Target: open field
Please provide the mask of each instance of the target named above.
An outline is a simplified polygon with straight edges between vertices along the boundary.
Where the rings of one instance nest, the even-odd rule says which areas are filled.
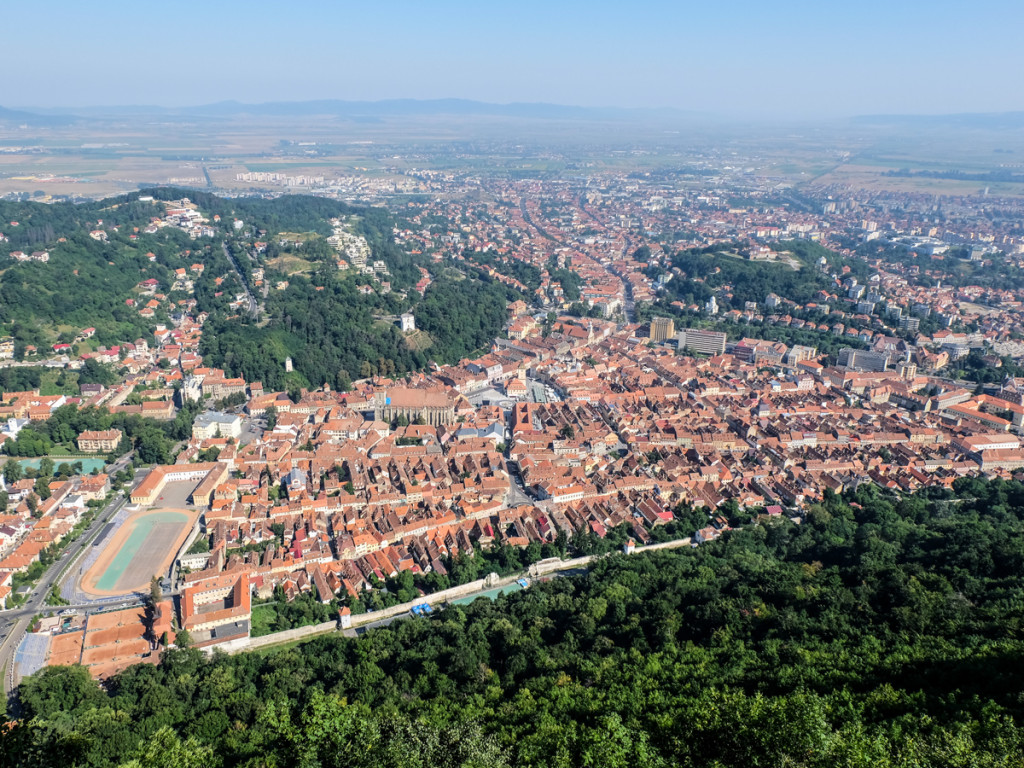
[[[907,166],[891,165],[874,166],[855,164],[846,164],[835,168],[814,180],[815,185],[827,185],[832,184],[845,185],[860,189],[881,190],[939,195],[981,195],[987,187],[990,196],[1024,196],[1024,183],[993,182],[917,177],[884,176],[882,172]],[[921,164],[915,164],[916,169]]]
[[[295,274],[312,273],[316,267],[314,263],[290,254],[284,254],[266,262],[268,267],[290,276]]]
[[[998,314],[999,310],[994,308],[971,302],[961,302],[960,305],[961,312],[965,314],[981,316],[994,315]]]
[[[12,192],[97,198],[152,184],[191,186],[243,193],[264,189],[285,192],[285,187],[239,181],[235,176],[248,171],[309,175],[397,179],[412,169],[491,172],[528,175],[556,175],[582,167],[615,173],[633,170],[677,170],[694,164],[693,147],[708,146],[723,139],[720,129],[693,124],[671,131],[663,124],[455,115],[421,115],[405,118],[353,119],[311,115],[292,117],[253,116],[176,118],[142,114],[49,128],[0,126],[0,194]],[[757,164],[758,172],[800,180],[814,176],[835,164],[828,144],[802,136],[795,153],[788,135],[774,139],[786,148],[785,154],[769,140],[768,150]],[[744,151],[753,137],[732,131],[725,139]],[[764,135],[755,140],[766,147]]]
[[[409,333],[405,337],[405,343],[410,349],[422,351],[427,349],[434,343],[429,334],[424,331],[417,330]]]
[[[130,517],[106,545],[98,560],[82,579],[82,591],[99,596],[119,595],[147,589],[152,575],[164,573],[187,536],[199,514],[198,510],[176,509],[142,511]]]
[[[316,188],[240,181],[235,176],[252,171],[324,177],[327,184],[341,179],[342,195],[362,196],[347,185],[353,179],[410,181],[409,172],[426,170],[506,175],[512,177],[556,177],[588,168],[588,173],[673,173],[683,182],[701,186],[741,172],[791,185],[849,185],[857,188],[941,194],[979,194],[986,184],[971,181],[882,176],[886,170],[981,173],[1019,167],[1024,156],[1024,135],[1012,125],[985,129],[929,124],[833,122],[810,125],[789,123],[750,125],[697,118],[631,121],[440,114],[352,116],[326,114],[148,114],[144,112],[99,116],[64,127],[31,127],[0,123],[0,194],[23,193],[44,201],[53,196],[103,197],[149,185],[178,185],[231,194],[310,192]],[[992,184],[989,195],[1024,195],[1024,184]]]
[[[77,371],[58,369],[60,370],[47,370],[42,373],[40,377],[40,395],[47,395],[66,394],[73,395],[77,395],[81,392],[78,383],[79,375]],[[61,376],[65,377],[63,386],[58,386],[57,383],[61,378]]]
[[[277,617],[277,609],[274,603],[253,605],[251,617],[251,625],[253,636],[262,636],[270,633],[273,624]]]

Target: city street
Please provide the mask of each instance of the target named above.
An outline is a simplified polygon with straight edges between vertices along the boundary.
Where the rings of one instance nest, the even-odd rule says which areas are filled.
[[[46,606],[46,600],[52,588],[58,586],[68,568],[102,530],[107,523],[128,500],[123,491],[119,492],[96,517],[83,534],[66,548],[35,584],[26,603],[21,607],[0,612],[0,668],[3,672],[4,691],[9,698],[14,688],[13,669],[14,654],[29,625],[31,617],[46,610],[58,611],[72,609],[84,610],[109,605],[109,601],[99,601],[72,606]]]
[[[509,492],[505,495],[505,505],[510,508],[525,504],[535,504],[534,499],[527,494],[522,482],[521,478],[518,472],[510,468],[510,478],[512,481]]]

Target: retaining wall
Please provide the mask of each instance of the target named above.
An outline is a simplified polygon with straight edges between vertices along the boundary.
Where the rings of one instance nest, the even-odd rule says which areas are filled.
[[[351,616],[351,627],[353,628],[408,614],[414,606],[427,604],[434,605],[443,603],[449,600],[509,584],[515,581],[517,577],[508,577],[501,579],[482,579],[417,598],[411,601],[376,611]],[[254,638],[240,638],[214,647],[231,654],[267,646],[290,642],[319,634],[337,631],[339,624],[335,621],[286,630]],[[212,654],[213,647],[202,649]]]
[[[486,578],[419,597],[412,601],[376,611],[351,616],[351,627],[353,628],[408,614],[414,606],[428,604],[432,606],[475,593],[508,585],[519,579],[520,575],[498,578],[493,573]],[[338,622],[332,621],[319,624],[286,630],[255,638],[241,638],[214,647],[230,654],[293,641],[338,630]],[[536,563],[529,568],[529,574],[534,577],[565,570],[583,567],[600,557],[608,555],[593,555],[569,560],[552,559]],[[690,545],[690,538],[636,548],[637,553],[654,550],[676,548]],[[209,654],[214,648],[204,648]]]

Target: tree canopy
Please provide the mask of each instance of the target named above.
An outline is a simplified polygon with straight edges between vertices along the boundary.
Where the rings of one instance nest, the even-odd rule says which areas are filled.
[[[1024,754],[1024,663],[1024,484],[964,480],[952,492],[932,491],[905,498],[889,496],[870,485],[810,508],[801,526],[782,520],[738,530],[700,548],[604,558],[585,575],[536,583],[525,591],[447,609],[431,619],[404,620],[354,639],[332,635],[266,654],[206,655],[192,649],[170,649],[161,666],[137,665],[98,687],[80,667],[46,669],[22,684],[23,719],[0,735],[0,751],[13,766],[142,764],[153,742],[166,743],[175,760],[201,759],[220,766],[336,765],[341,766],[836,766],[995,766],[1018,764]]]

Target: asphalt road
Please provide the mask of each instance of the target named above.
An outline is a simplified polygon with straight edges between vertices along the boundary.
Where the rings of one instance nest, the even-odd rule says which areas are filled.
[[[118,459],[112,464],[107,467],[105,471],[108,475],[116,473],[118,471],[123,470],[130,464],[134,454],[134,450],[131,450],[123,456]]]
[[[632,284],[627,280],[621,278],[625,294],[625,297],[623,310],[628,324],[636,322],[635,311],[635,303],[633,299],[632,288]],[[621,256],[624,259],[628,257],[632,245],[630,240],[625,238]]]
[[[96,517],[84,533],[67,547],[36,583],[27,601],[22,607],[0,612],[0,668],[3,672],[4,692],[9,698],[13,690],[13,659],[15,651],[28,627],[31,617],[38,613],[49,610],[58,611],[69,608],[86,609],[110,605],[110,601],[100,601],[73,606],[46,606],[46,600],[51,590],[61,579],[67,566],[87,547],[106,524],[129,499],[120,491]]]
[[[247,298],[249,315],[256,316],[258,308],[257,302],[247,284],[236,261],[226,243],[222,243],[223,252],[235,271],[246,294]]]

